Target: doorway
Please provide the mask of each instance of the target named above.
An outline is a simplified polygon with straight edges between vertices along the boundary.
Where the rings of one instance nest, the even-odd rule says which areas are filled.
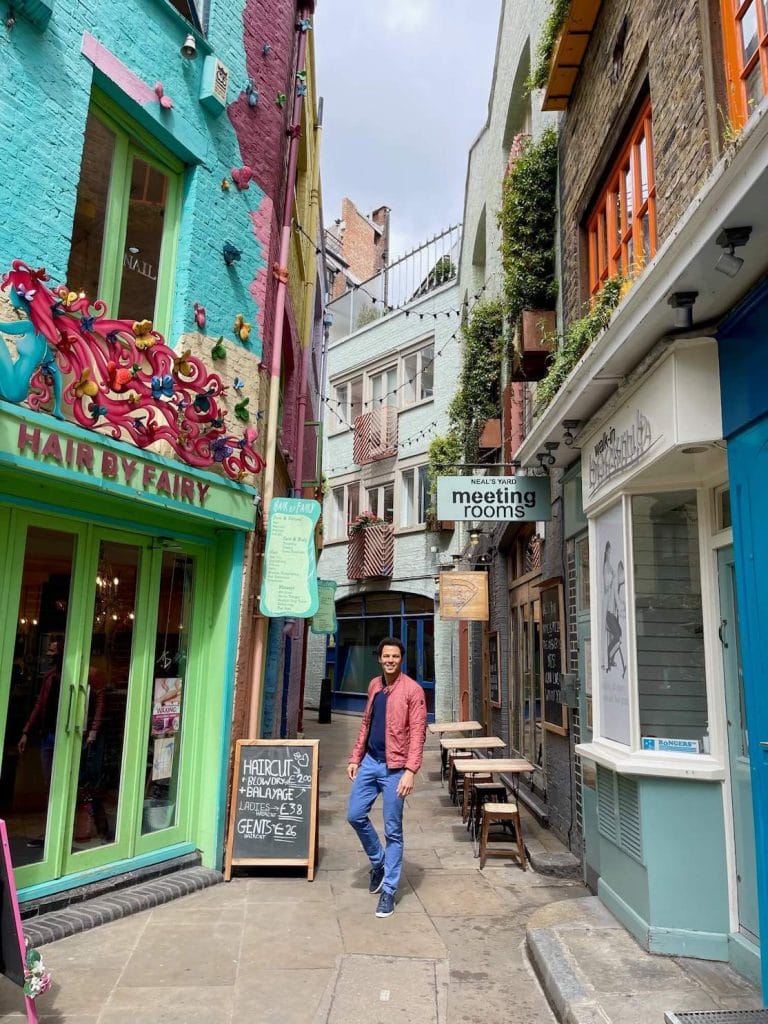
[[[179,799],[183,777],[182,742],[192,620],[196,554],[163,548],[146,537],[8,509],[0,514],[7,524],[9,540],[4,556],[0,644],[0,712],[5,718],[0,813],[5,819],[19,888],[100,867],[164,845],[182,831],[183,811]]]
[[[732,544],[717,551],[721,623],[719,632],[723,659],[731,788],[732,794],[739,930],[754,943],[759,942],[756,862],[750,766],[737,607],[736,600],[734,550]]]

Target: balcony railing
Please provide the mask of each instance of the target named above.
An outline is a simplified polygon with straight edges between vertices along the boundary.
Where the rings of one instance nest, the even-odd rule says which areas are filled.
[[[357,417],[354,422],[353,460],[356,465],[364,465],[396,455],[398,442],[398,419],[396,406],[384,406]]]
[[[380,523],[365,527],[350,537],[347,555],[347,575],[350,580],[388,577],[392,576],[394,560],[394,526],[390,523]]]

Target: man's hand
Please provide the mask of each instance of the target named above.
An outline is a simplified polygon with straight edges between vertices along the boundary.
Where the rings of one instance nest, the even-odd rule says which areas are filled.
[[[414,774],[411,770],[406,768],[404,770],[398,785],[397,792],[397,796],[400,798],[404,798],[408,796],[413,789],[414,783]]]
[[[347,774],[350,781],[354,781],[356,777],[358,769],[358,763],[349,763],[347,767]]]

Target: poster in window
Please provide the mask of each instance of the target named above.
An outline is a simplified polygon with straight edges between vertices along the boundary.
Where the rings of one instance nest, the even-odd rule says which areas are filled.
[[[182,679],[177,677],[161,677],[154,680],[152,719],[152,736],[157,737],[174,735],[179,731],[181,712],[182,690]]]
[[[626,556],[624,542],[622,506],[620,502],[595,519],[595,547],[597,566],[595,641],[597,645],[597,697],[600,714],[600,731],[602,736],[626,745],[630,744],[630,716],[627,635],[626,583]]]
[[[565,659],[564,639],[565,631],[563,592],[562,581],[558,578],[543,582],[540,589],[542,674],[544,689],[544,723],[547,730],[566,736],[568,727],[567,708],[563,701],[562,681]]]
[[[498,632],[493,632],[489,634],[488,642],[489,646],[489,689],[490,701],[493,707],[501,708],[500,658],[499,647],[499,637]]]

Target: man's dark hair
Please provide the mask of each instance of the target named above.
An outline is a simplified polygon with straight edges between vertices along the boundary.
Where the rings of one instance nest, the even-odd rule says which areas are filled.
[[[396,646],[399,650],[402,657],[405,653],[405,647],[401,640],[393,637],[386,637],[379,642],[377,649],[377,654],[380,658],[385,646]]]

